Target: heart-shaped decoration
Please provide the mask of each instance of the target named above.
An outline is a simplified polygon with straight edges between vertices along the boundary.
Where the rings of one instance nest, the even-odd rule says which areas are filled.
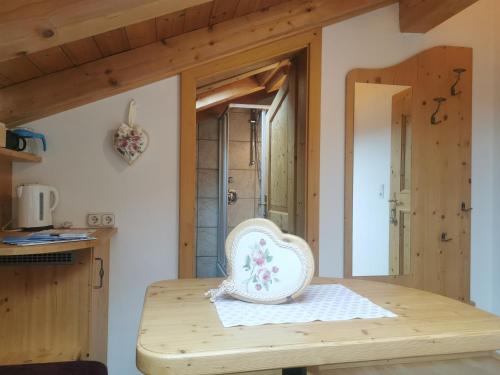
[[[134,125],[135,115],[136,114],[135,101],[131,100],[129,107],[129,124],[122,123],[116,131],[114,135],[114,143],[113,141],[114,148],[120,155],[123,158],[127,161],[129,165],[133,164],[146,150],[148,145],[149,139],[147,134],[141,127]]]
[[[216,289],[210,290],[207,294],[213,302],[219,295],[228,294],[238,299],[249,302],[271,304],[278,304],[292,300],[300,295],[310,283],[314,273],[314,260],[309,245],[301,238],[294,235],[284,234],[272,221],[265,219],[250,219],[239,224],[228,236],[225,246],[228,268],[228,278]]]

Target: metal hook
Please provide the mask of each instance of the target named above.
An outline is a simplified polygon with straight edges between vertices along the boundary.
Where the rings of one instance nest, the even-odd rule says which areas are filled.
[[[461,91],[457,91],[457,86],[461,78],[461,76],[465,71],[466,73],[466,69],[462,68],[457,68],[452,71],[457,74],[456,75],[457,77],[455,82],[451,87],[451,95],[453,96],[457,96],[461,94],[463,92]]]
[[[434,101],[438,103],[438,105],[436,109],[433,113],[431,117],[431,123],[432,125],[436,125],[442,122],[442,120],[438,120],[437,118],[437,114],[438,114],[442,103],[446,101],[447,99],[443,97],[437,97],[433,99],[435,100]]]
[[[461,211],[464,212],[468,212],[472,210],[472,207],[467,208],[465,202],[462,202],[461,207]]]
[[[448,236],[446,232],[443,232],[441,235],[441,242],[447,242],[452,241],[452,238],[448,238]]]

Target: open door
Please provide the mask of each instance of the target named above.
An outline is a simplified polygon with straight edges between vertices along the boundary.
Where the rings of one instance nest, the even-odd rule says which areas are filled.
[[[412,135],[411,112],[412,90],[413,89],[409,88],[396,94],[392,98],[391,144],[390,206],[389,247],[390,264],[390,275],[401,275],[410,273],[410,236],[411,204],[411,159]]]
[[[269,145],[267,217],[281,228],[282,232],[296,233],[295,227],[296,197],[296,181],[295,177],[296,169],[296,120],[295,115],[296,91],[293,83],[296,78],[294,68],[292,64],[286,83],[281,87],[272,104],[268,113]]]

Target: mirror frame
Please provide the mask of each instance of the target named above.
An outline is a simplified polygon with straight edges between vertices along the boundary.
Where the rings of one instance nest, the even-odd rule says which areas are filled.
[[[354,69],[347,74],[346,81],[344,212],[344,277],[386,282],[428,290],[465,301],[470,300],[470,214],[464,211],[460,212],[460,203],[453,200],[459,199],[467,207],[471,207],[470,202],[471,150],[470,145],[472,121],[471,111],[472,103],[472,49],[463,47],[438,46],[424,51],[394,66],[378,69]],[[367,276],[352,276],[353,194],[354,108],[355,82],[366,83],[412,86],[413,92],[413,101],[412,122],[418,130],[418,139],[414,139],[412,144],[425,148],[431,147],[438,133],[442,136],[443,132],[458,131],[461,136],[453,166],[462,179],[455,192],[457,196],[446,199],[440,213],[454,221],[449,225],[443,221],[440,225],[435,225],[435,215],[430,221],[428,209],[434,202],[425,203],[424,194],[412,185],[411,270],[409,275]],[[442,125],[431,125],[431,116],[435,109],[433,99],[438,96],[447,97],[447,103],[442,107],[440,116],[445,118]],[[457,280],[449,281],[444,280],[443,268],[448,262],[459,250],[459,258],[449,266],[459,269],[461,274]],[[470,74],[462,77],[461,84],[461,96],[450,96],[450,89],[457,79],[453,69],[458,67],[465,68]],[[430,165],[424,165],[416,172],[412,161],[412,182],[416,173],[420,184],[430,184],[425,175],[425,168]],[[456,240],[451,242],[440,242],[439,235],[442,230],[449,230],[457,236]],[[414,148],[412,152],[412,160],[422,158],[428,150],[419,150],[417,155]],[[448,248],[450,254],[439,255]]]

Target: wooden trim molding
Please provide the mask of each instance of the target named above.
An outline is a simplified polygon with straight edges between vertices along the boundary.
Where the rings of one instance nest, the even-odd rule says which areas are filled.
[[[317,271],[319,259],[319,171],[321,70],[321,30],[316,30],[294,36],[225,58],[182,72],[181,77],[180,185],[180,202],[179,221],[180,225],[179,240],[179,278],[191,278],[196,276],[195,264],[196,250],[196,159],[197,155],[196,144],[197,127],[196,122],[196,94],[197,82],[212,76],[216,76],[228,71],[246,66],[250,66],[281,57],[285,57],[301,50],[308,49],[308,98],[307,123],[306,182],[306,238],[313,251]]]

